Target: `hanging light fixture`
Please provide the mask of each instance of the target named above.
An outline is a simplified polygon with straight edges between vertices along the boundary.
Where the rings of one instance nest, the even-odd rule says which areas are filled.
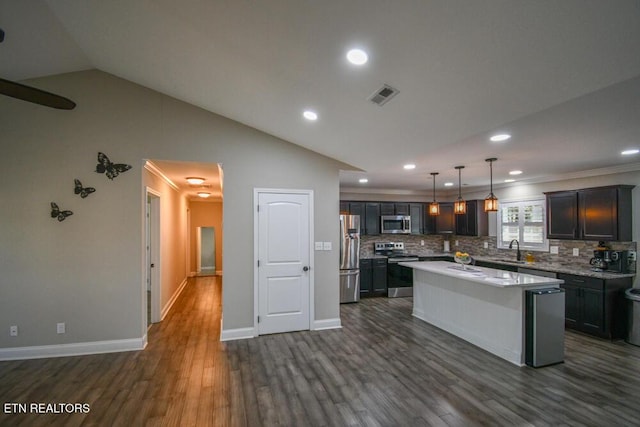
[[[438,202],[436,201],[435,184],[435,180],[436,176],[440,173],[436,172],[432,172],[430,173],[433,177],[433,202],[429,204],[429,215],[436,216],[440,214],[440,206]]]
[[[461,170],[465,167],[463,166],[456,166],[455,169],[457,169],[459,173],[459,192],[457,200],[454,203],[454,214],[458,215],[461,214],[465,214],[466,212],[466,203],[464,199],[462,199],[461,194]]]
[[[485,212],[494,212],[498,210],[498,198],[494,195],[492,187],[492,163],[498,159],[496,158],[489,158],[484,161],[489,162],[490,166],[490,194],[485,198],[484,203],[484,208]]]

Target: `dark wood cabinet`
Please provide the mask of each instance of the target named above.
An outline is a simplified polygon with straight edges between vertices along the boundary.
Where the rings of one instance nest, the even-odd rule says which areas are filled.
[[[632,241],[632,235],[631,229],[632,219],[631,191],[634,186],[617,186],[613,187],[607,187],[586,189],[578,191],[578,211],[580,238],[587,240],[622,241]]]
[[[435,218],[434,222],[435,222],[434,232],[438,234],[445,233],[455,233],[455,222],[453,208],[453,203],[449,202],[441,202],[440,205],[440,214],[436,216],[430,218]]]
[[[409,208],[409,203],[395,203],[395,215],[410,215]]]
[[[476,236],[484,236],[488,235],[488,214],[484,210],[484,201],[478,200],[470,200],[466,202],[466,213],[455,215],[455,232],[457,235]]]
[[[576,190],[566,192],[547,193],[547,237],[551,239],[573,239],[577,238],[578,225],[577,194]]]
[[[383,215],[395,215],[395,203],[386,202],[382,202],[381,204],[380,202],[380,214]]]
[[[547,238],[558,239],[598,240],[609,241],[632,241],[632,200],[631,191],[634,186],[625,185],[581,189],[573,191],[566,191],[545,193],[547,198]]]
[[[367,202],[365,205],[364,223],[365,225],[363,235],[376,235],[380,234],[380,226],[381,228],[380,219],[380,203]],[[361,225],[363,221],[361,217]]]
[[[384,202],[380,202],[380,209],[381,215],[409,215],[409,203],[400,203]]]
[[[420,203],[409,203],[409,214],[411,218],[411,234],[424,234],[424,204]]]
[[[361,235],[376,235],[381,233],[380,215],[403,215],[411,217],[411,234],[427,234],[424,215],[424,203],[407,203],[350,201],[340,201],[340,214],[360,215],[360,231]],[[435,233],[435,223],[433,230],[429,232]]]
[[[605,338],[612,339],[624,338],[626,332],[626,315],[627,309],[624,297],[624,290],[632,285],[632,278],[604,279],[560,273],[557,278],[565,281],[561,286],[565,291],[565,327]]]
[[[379,259],[360,259],[360,297],[381,296],[385,296],[387,293],[387,259]]]

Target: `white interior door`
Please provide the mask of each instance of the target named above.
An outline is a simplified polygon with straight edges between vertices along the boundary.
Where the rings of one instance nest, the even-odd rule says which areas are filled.
[[[257,262],[258,288],[258,334],[266,334],[310,329],[310,304],[312,277],[310,259],[312,234],[311,223],[311,193],[258,192],[257,220],[258,224],[257,231],[258,258]]]
[[[160,322],[161,318],[161,306],[160,253],[160,194],[147,187],[146,239],[146,274],[147,296],[147,324]]]

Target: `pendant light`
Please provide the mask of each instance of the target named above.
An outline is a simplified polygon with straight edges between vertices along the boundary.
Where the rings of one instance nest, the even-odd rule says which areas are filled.
[[[489,162],[490,166],[490,194],[485,198],[484,203],[484,208],[485,212],[494,212],[498,210],[498,201],[497,197],[493,194],[492,183],[492,163],[498,159],[496,158],[489,158],[484,161]]]
[[[440,214],[440,206],[438,202],[436,201],[435,184],[435,180],[436,176],[440,173],[436,172],[432,172],[430,173],[433,177],[433,202],[429,204],[429,215],[436,216]]]
[[[463,166],[456,166],[455,169],[457,169],[459,173],[459,192],[457,200],[454,203],[454,214],[458,215],[462,214],[466,214],[466,203],[464,199],[462,199],[461,194],[461,170],[465,167]]]

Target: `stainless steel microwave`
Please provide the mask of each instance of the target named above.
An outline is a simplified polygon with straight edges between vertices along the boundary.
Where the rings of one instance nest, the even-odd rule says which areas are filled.
[[[410,216],[398,215],[382,215],[381,218],[381,234],[410,234],[411,230],[411,220]]]

